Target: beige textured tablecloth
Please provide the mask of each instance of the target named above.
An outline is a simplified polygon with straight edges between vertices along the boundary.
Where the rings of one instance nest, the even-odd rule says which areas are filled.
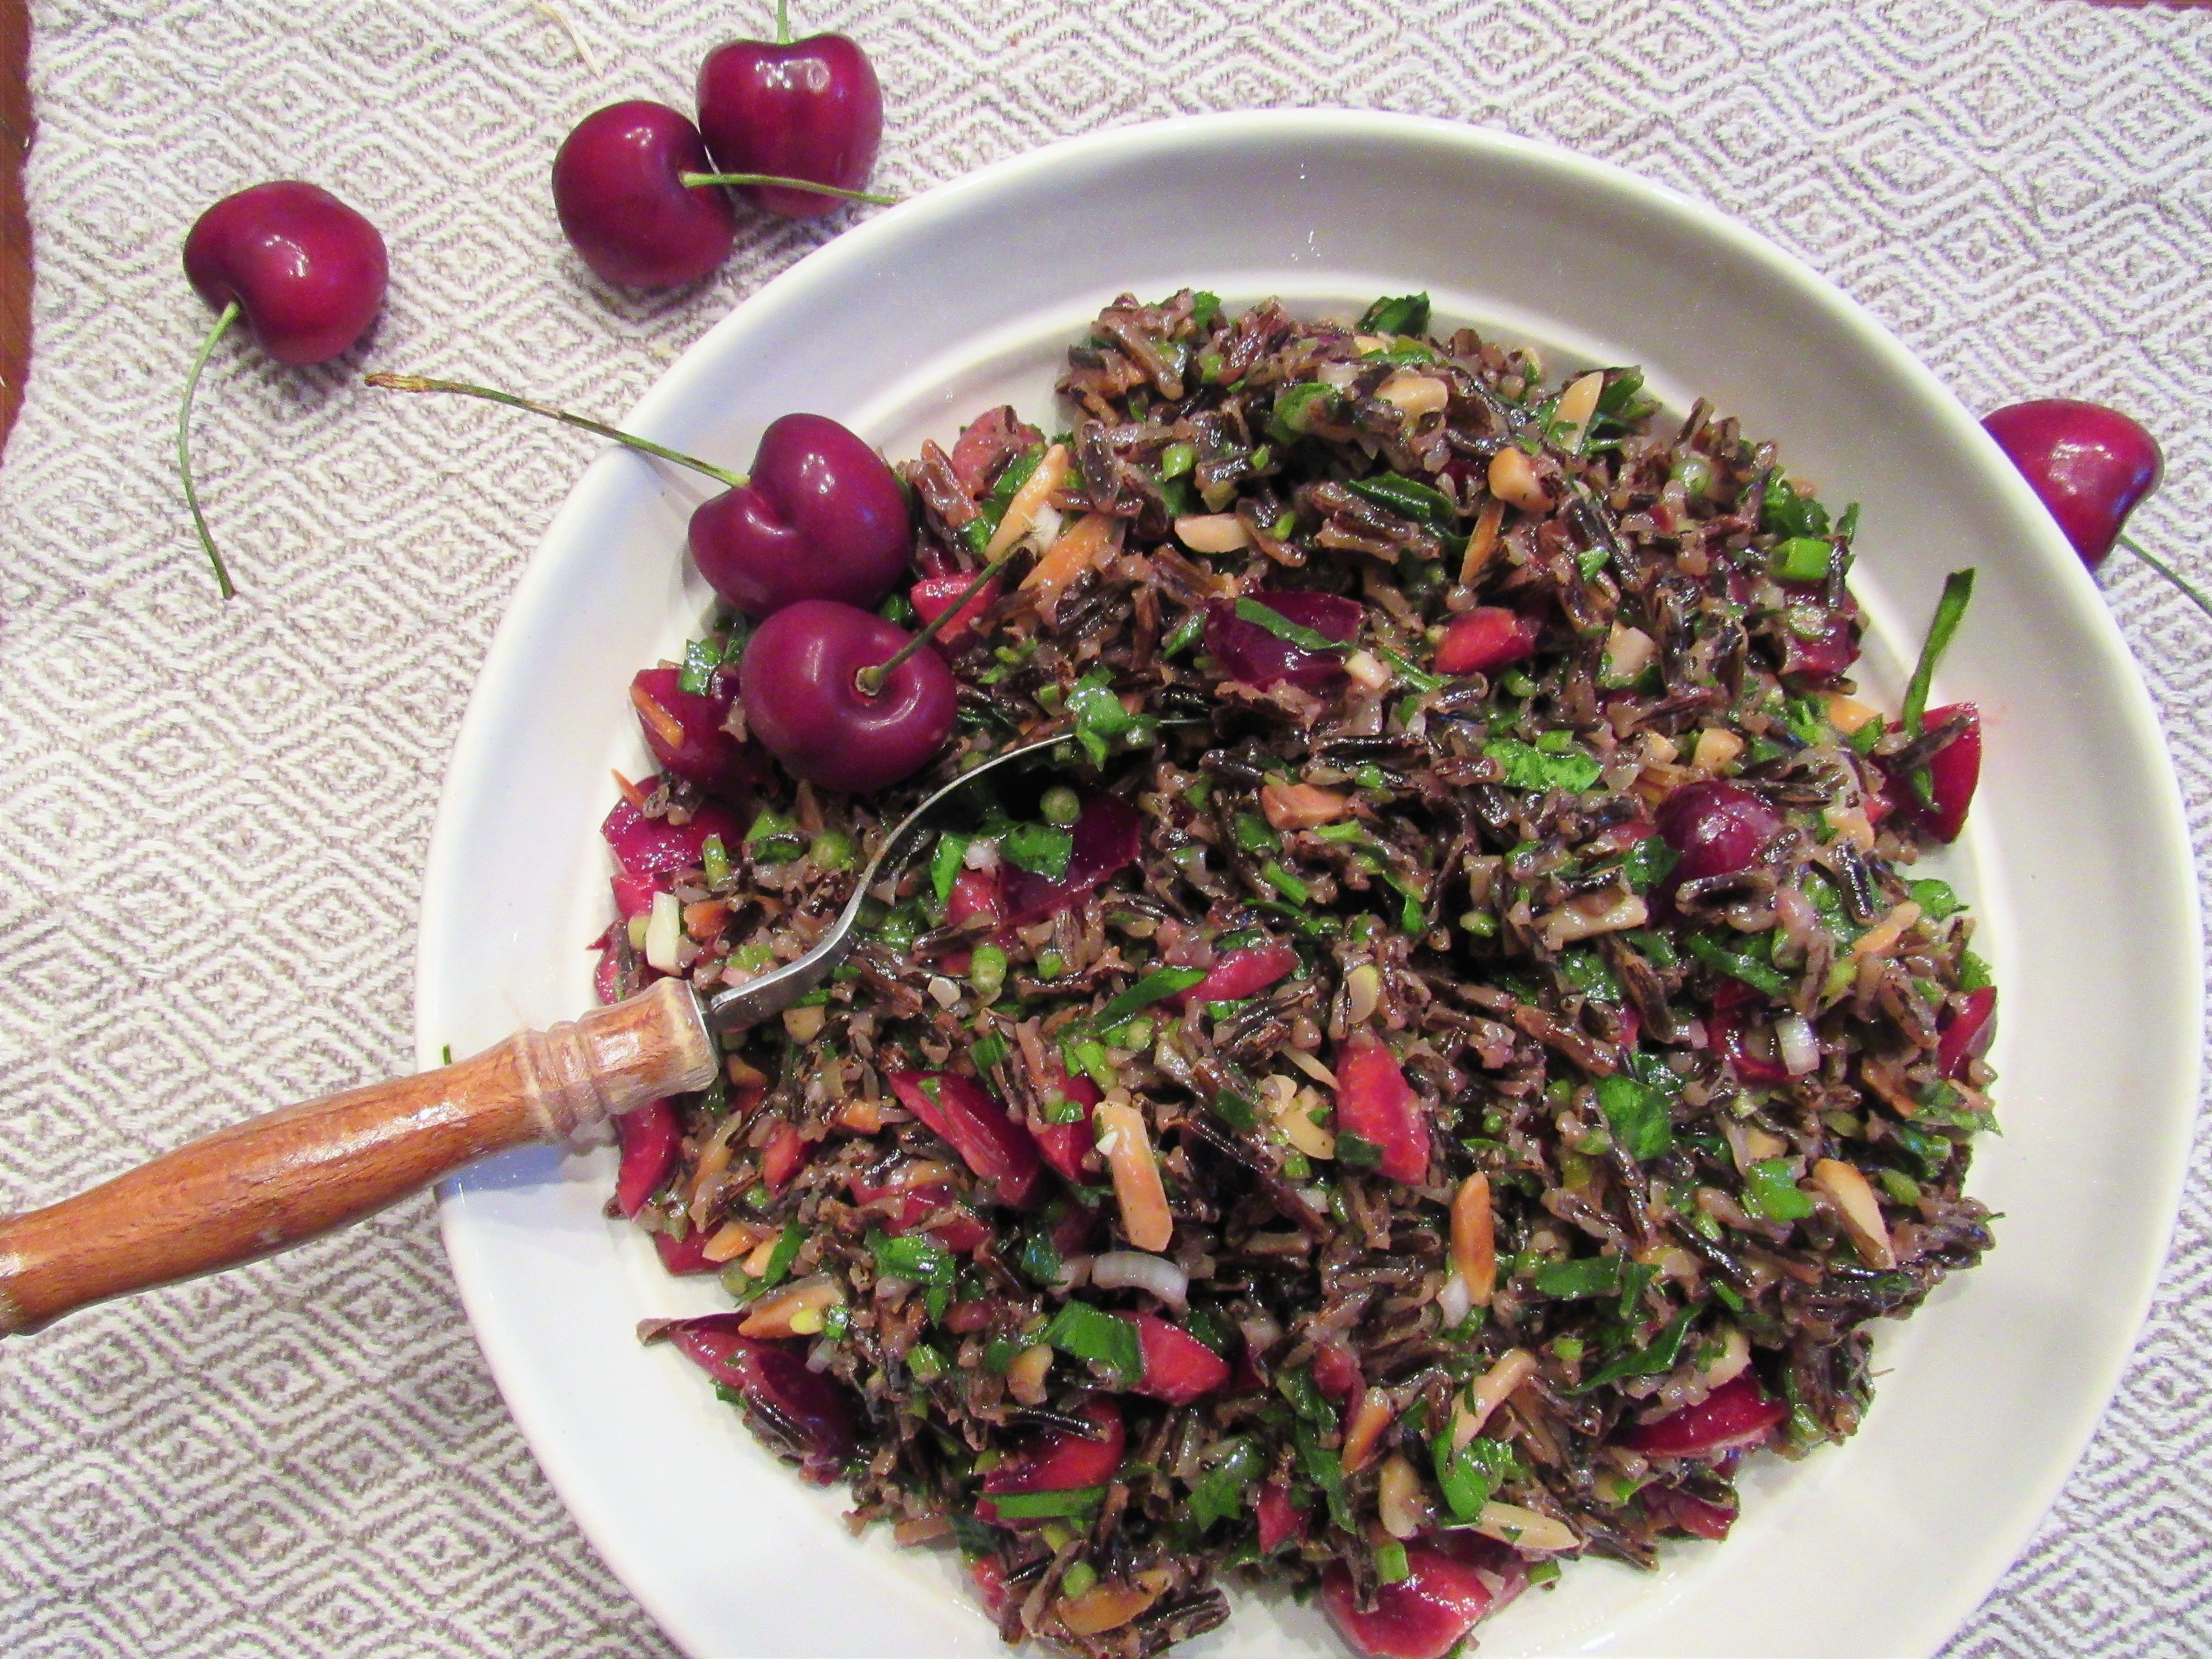
[[[351,379],[362,365],[472,374],[616,413],[732,303],[830,233],[757,222],[721,276],[675,298],[618,297],[586,278],[554,225],[545,173],[567,126],[597,104],[641,94],[684,103],[698,59],[720,37],[764,29],[768,9],[650,0],[187,0],[171,5],[53,2],[34,7],[36,363],[0,493],[0,1209],[52,1199],[249,1111],[406,1068],[416,899],[436,790],[481,653],[526,557],[591,448],[558,428],[380,400]],[[878,7],[799,0],[801,24],[855,33],[882,68],[890,127],[879,179],[908,191],[1054,137],[1176,112],[1328,102],[1449,116],[1560,141],[1717,204],[1807,258],[1882,317],[1975,408],[2057,391],[2119,403],[2166,439],[2170,479],[2138,533],[2208,580],[2212,494],[2212,11],[2092,7],[2077,0],[1301,0],[895,1]],[[0,1350],[0,1652],[46,1656],[638,1656],[670,1650],[571,1526],[504,1413],[459,1310],[426,1200],[277,1262],[97,1312]],[[2202,1152],[2163,1289],[2123,1395],[2035,1542],[1954,1644],[1956,1655],[2195,1655],[2212,1651],[2211,1219]],[[180,376],[208,319],[178,274],[178,246],[198,209],[244,184],[290,175],[333,186],[382,225],[394,265],[389,309],[357,363],[290,373],[226,345],[202,390],[202,489],[244,593],[222,609],[185,522],[168,453]],[[2201,839],[2212,784],[2206,623],[2125,559],[2107,585],[2164,711]]]

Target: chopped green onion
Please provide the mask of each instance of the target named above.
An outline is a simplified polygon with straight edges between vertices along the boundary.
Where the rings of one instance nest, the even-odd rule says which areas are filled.
[[[874,1257],[878,1276],[950,1287],[955,1281],[957,1263],[945,1247],[918,1234],[893,1238],[878,1231],[870,1231],[866,1241]]]
[[[933,888],[940,907],[948,902],[955,882],[963,866],[966,854],[974,838],[955,831],[945,831],[941,835],[933,856],[930,869]]]
[[[1739,980],[1776,998],[1787,998],[1792,988],[1790,980],[1778,970],[1747,954],[1731,950],[1712,935],[1693,933],[1686,942],[1691,955],[1698,962],[1713,970]]]
[[[1064,785],[1056,785],[1046,790],[1040,802],[1040,814],[1048,823],[1064,828],[1073,825],[1081,816],[1082,805],[1080,797],[1074,789]]]
[[[1009,965],[1009,959],[1006,951],[995,944],[985,943],[975,946],[971,951],[968,978],[978,998],[985,1004],[994,1000],[1003,988]],[[979,1042],[974,1049],[979,1068],[986,1063],[981,1059],[982,1044]],[[994,1038],[1000,1042],[1000,1053],[1002,1057],[1005,1051],[1003,1041]]]
[[[732,868],[725,845],[720,835],[711,835],[704,839],[702,848],[702,866],[710,886],[718,886],[730,881]]]
[[[1169,444],[1162,452],[1160,461],[1160,476],[1163,480],[1172,479],[1190,472],[1194,465],[1196,459],[1194,447],[1190,443],[1179,441]]]
[[[792,819],[765,809],[758,813],[744,836],[744,846],[756,864],[777,865],[790,862],[803,855],[806,846]]]
[[[1205,979],[1206,970],[1192,968],[1162,968],[1147,974],[1108,1002],[1099,1012],[1096,1023],[1100,1029],[1109,1030],[1124,1023],[1140,1010],[1171,996],[1180,995]]]
[[[1103,1485],[1064,1490],[991,1495],[988,1499],[994,1507],[998,1518],[1006,1521],[1086,1516],[1103,1503],[1106,1489]]]
[[[1281,837],[1263,816],[1252,813],[1240,813],[1233,820],[1232,830],[1240,850],[1249,853],[1268,853],[1279,850],[1281,846]]]
[[[1584,1394],[1624,1377],[1661,1375],[1674,1369],[1679,1359],[1696,1309],[1686,1309],[1671,1321],[1649,1346],[1618,1356],[1583,1381],[1573,1392]]]
[[[1073,852],[1073,836],[1069,830],[1048,825],[1018,823],[1010,827],[1000,839],[1000,852],[1006,860],[1018,868],[1057,882],[1064,878]]]
[[[1431,300],[1425,291],[1406,296],[1377,298],[1363,313],[1357,325],[1357,332],[1389,336],[1419,336],[1426,333],[1431,316]]]
[[[814,837],[807,850],[816,866],[821,869],[842,871],[852,867],[855,854],[854,845],[850,836],[842,831],[832,829],[826,829]]]
[[[1111,741],[1128,734],[1137,724],[1112,689],[1109,672],[1099,667],[1083,676],[1066,694],[1066,706],[1073,720],[1076,735],[1095,766],[1103,766],[1109,756]]]
[[[1225,1443],[1223,1456],[1189,1490],[1187,1504],[1190,1521],[1203,1533],[1217,1522],[1234,1517],[1243,1511],[1246,1491],[1267,1469],[1267,1458],[1249,1439],[1240,1437]]]
[[[1778,580],[1814,581],[1824,579],[1827,574],[1832,550],[1829,542],[1818,538],[1800,536],[1786,538],[1776,545],[1771,555],[1771,572]]]
[[[1064,1304],[1042,1334],[1043,1342],[1078,1359],[1104,1366],[1117,1376],[1120,1387],[1132,1386],[1143,1374],[1141,1347],[1136,1325],[1079,1302],[1072,1300]]]
[[[1292,905],[1305,905],[1310,898],[1310,890],[1306,884],[1284,869],[1278,861],[1270,859],[1261,866],[1260,874]]]
[[[1815,1208],[1814,1201],[1796,1186],[1788,1161],[1777,1158],[1753,1163],[1745,1172],[1742,1198],[1744,1210],[1759,1218],[1773,1221],[1791,1221],[1811,1215]]]
[[[1936,669],[1955,634],[1972,598],[1975,571],[1972,568],[1948,574],[1919,658],[1906,691],[1900,714],[1902,727],[1910,736],[1919,736]]]
[[[1376,1546],[1372,1553],[1377,1583],[1386,1585],[1400,1582],[1412,1576],[1405,1545],[1393,1539],[1389,1542]]]
[[[1598,1080],[1595,1085],[1598,1102],[1614,1140],[1633,1158],[1641,1163],[1661,1156],[1672,1148],[1674,1139],[1668,1098],[1661,1091],[1626,1074],[1618,1073]]]
[[[1311,629],[1297,623],[1261,601],[1248,598],[1237,600],[1234,614],[1241,620],[1258,625],[1272,635],[1304,649],[1317,653],[1337,653],[1347,649],[1347,643],[1330,640]]]
[[[1621,1279],[1621,1258],[1600,1255],[1580,1259],[1548,1261],[1538,1268],[1534,1279],[1535,1289],[1543,1295],[1562,1300],[1604,1296],[1610,1297],[1617,1291]]]
[[[1444,678],[1418,667],[1389,647],[1377,647],[1378,654],[1389,664],[1397,676],[1413,690],[1419,692],[1431,692],[1441,689],[1448,683]]]
[[[1088,1561],[1079,1559],[1070,1565],[1062,1576],[1060,1588],[1063,1595],[1072,1598],[1084,1595],[1097,1583],[1097,1571]]]
[[[761,1287],[764,1289],[781,1284],[787,1276],[791,1267],[805,1242],[805,1233],[800,1224],[795,1221],[787,1225],[773,1249],[760,1279]]]
[[[1205,619],[1203,611],[1194,611],[1187,614],[1164,639],[1160,649],[1164,656],[1173,657],[1187,648],[1198,640],[1204,631]]]

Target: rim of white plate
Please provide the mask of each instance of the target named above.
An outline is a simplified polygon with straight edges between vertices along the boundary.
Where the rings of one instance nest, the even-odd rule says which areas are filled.
[[[1445,119],[1382,112],[1322,109],[1194,115],[1133,125],[1058,141],[933,187],[843,232],[748,296],[678,357],[620,422],[626,429],[655,436],[728,335],[802,287],[870,258],[925,222],[957,213],[973,197],[1106,153],[1155,154],[1267,138],[1395,139],[1507,157],[1683,220],[1846,326],[1884,367],[1942,411],[1958,440],[1980,453],[1990,484],[2008,499],[2030,556],[2095,648],[2097,681],[2118,694],[2130,741],[2165,756],[2164,738],[2142,677],[2097,586],[2030,489],[1971,413],[1881,322],[1812,267],[1721,210],[1616,166],[1538,141]],[[2138,1237],[2125,1267],[2130,1340],[2094,1355],[2094,1389],[2082,1390],[2033,1459],[2039,1501],[2019,1508],[1960,1552],[1970,1567],[1933,1592],[1922,1585],[1923,1651],[1933,1652],[1978,1604],[2019,1553],[2087,1446],[2134,1350],[2168,1250],[2187,1164],[2203,1060],[2196,1022],[2176,1022],[2178,1075],[2188,1077],[2190,1109],[2168,1115],[2155,1149],[2162,1184],[2142,1195],[2162,1224]],[[554,600],[549,550],[564,542],[620,482],[623,452],[610,448],[590,465],[546,530],[487,652],[447,769],[426,864],[417,954],[417,1065],[437,1065],[440,1043],[428,1011],[438,1003],[447,928],[435,902],[461,856],[452,805],[474,776],[495,768],[495,694],[507,659],[523,649],[540,607]],[[647,1571],[587,1506],[571,1502],[566,1452],[560,1437],[506,1383],[526,1356],[509,1352],[478,1310],[493,1293],[447,1187],[440,1188],[441,1231],[465,1308],[510,1412],[580,1528],[630,1590],[659,1619]],[[2150,831],[2174,869],[2193,872],[2194,863],[2179,784],[2166,763]],[[2185,950],[2172,965],[2198,1010],[2204,1001],[2202,960]],[[2179,883],[2187,916],[2179,939],[2201,939],[2197,888],[2191,878]]]

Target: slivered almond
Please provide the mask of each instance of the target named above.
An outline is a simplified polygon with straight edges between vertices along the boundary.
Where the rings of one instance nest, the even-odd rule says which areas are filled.
[[[720,1187],[721,1176],[730,1163],[733,1153],[726,1140],[719,1135],[708,1142],[700,1153],[687,1203],[687,1212],[694,1226],[703,1225],[708,1208]]]
[[[702,1245],[702,1255],[708,1261],[717,1263],[726,1262],[754,1249],[763,1237],[758,1231],[744,1223],[731,1221],[725,1224]]]
[[[1396,1540],[1406,1540],[1419,1535],[1434,1518],[1419,1476],[1410,1462],[1401,1454],[1394,1452],[1382,1466],[1378,1474],[1377,1515],[1385,1531]]]
[[[1870,705],[1842,693],[1830,693],[1826,701],[1826,709],[1830,723],[1846,736],[1854,734],[1878,715],[1879,711]]]
[[[1223,554],[1243,550],[1250,546],[1250,536],[1242,519],[1234,514],[1186,514],[1174,520],[1175,537],[1193,551],[1206,554]]]
[[[725,901],[710,899],[685,905],[682,913],[685,932],[693,939],[702,941],[712,939],[720,933],[728,916],[729,908]]]
[[[1555,407],[1553,421],[1553,439],[1561,447],[1571,450],[1578,448],[1595,413],[1605,382],[1602,371],[1593,371],[1577,379],[1562,392]]]
[[[1019,1404],[1030,1407],[1041,1406],[1047,1397],[1046,1382],[1054,1358],[1054,1349],[1040,1343],[1024,1350],[1011,1363],[1006,1376],[1009,1390]]]
[[[1479,1172],[1467,1176],[1455,1192],[1450,1209],[1450,1249],[1453,1266],[1468,1287],[1471,1305],[1487,1308],[1494,1296],[1497,1273],[1493,1214],[1488,1176]]]
[[[645,793],[617,770],[611,773],[614,782],[623,799],[632,808],[642,811],[647,798]]]
[[[1158,1253],[1165,1251],[1172,1241],[1174,1224],[1144,1116],[1123,1090],[1115,1090],[1094,1114],[1099,1127],[1098,1146],[1108,1157],[1125,1235],[1133,1249]]]
[[[1507,1544],[1525,1553],[1547,1553],[1577,1549],[1583,1540],[1563,1521],[1523,1507],[1492,1502],[1484,1504],[1473,1529]]]
[[[1086,514],[1059,535],[1020,585],[1024,590],[1035,589],[1041,593],[1040,607],[1049,612],[1064,590],[1112,546],[1116,521],[1104,514]]]
[[[1869,1267],[1886,1272],[1896,1267],[1896,1259],[1878,1201],[1865,1178],[1855,1166],[1837,1159],[1823,1159],[1815,1164],[1811,1172],[1812,1183],[1832,1200],[1858,1253]]]
[[[1376,388],[1375,397],[1396,407],[1406,417],[1413,418],[1445,409],[1449,402],[1449,388],[1443,380],[1402,368],[1393,374]]]
[[[1339,1086],[1334,1072],[1316,1057],[1302,1050],[1291,1049],[1287,1053],[1290,1060],[1315,1081],[1333,1091]]]
[[[1527,453],[1510,443],[1493,455],[1487,473],[1487,483],[1492,494],[1508,504],[1534,514],[1548,516],[1553,507],[1552,501]]]
[[[1920,920],[1922,913],[1919,906],[1911,900],[1899,904],[1853,943],[1850,955],[1863,958],[1877,958],[1887,955],[1894,949],[1905,933]]]
[[[1066,481],[1071,462],[1065,445],[1052,445],[1030,477],[1016,490],[983,553],[986,563],[994,563],[1020,542],[1034,528],[1050,495]]]
[[[1266,820],[1278,831],[1296,831],[1338,821],[1349,811],[1349,801],[1344,794],[1307,783],[1265,783],[1261,789],[1261,802]]]
[[[1364,1468],[1372,1457],[1379,1438],[1395,1416],[1395,1403],[1388,1390],[1372,1388],[1365,1393],[1346,1432],[1341,1453],[1342,1468],[1347,1474]]]
[[[1543,919],[1542,933],[1548,948],[1555,951],[1567,944],[1603,933],[1644,927],[1650,916],[1646,901],[1638,894],[1601,891],[1577,896]]]
[[[872,1135],[880,1132],[884,1124],[879,1102],[862,1099],[847,1101],[837,1112],[835,1121],[839,1127],[856,1134]]]
[[[1092,1636],[1122,1628],[1146,1613],[1165,1591],[1172,1579],[1164,1570],[1153,1569],[1138,1575],[1134,1583],[1101,1582],[1077,1596],[1063,1597],[1054,1605],[1054,1613],[1066,1630],[1079,1636]]]
[[[1695,769],[1711,775],[1717,775],[1740,757],[1745,746],[1741,738],[1735,734],[1718,727],[1710,727],[1700,732],[1692,754],[1692,764]]]
[[[1478,515],[1461,568],[1458,584],[1464,587],[1472,587],[1498,549],[1504,508],[1501,501],[1494,500],[1485,504]]]
[[[1455,1399],[1451,1429],[1454,1449],[1465,1446],[1478,1435],[1499,1405],[1538,1371],[1539,1363],[1527,1350],[1508,1349],[1478,1380]]]
[[[741,1335],[760,1338],[778,1338],[818,1334],[821,1328],[820,1315],[828,1308],[843,1302],[842,1289],[834,1276],[823,1273],[799,1282],[755,1303],[738,1328]],[[815,1316],[811,1322],[801,1317],[809,1312]],[[811,1322],[811,1331],[803,1328]]]

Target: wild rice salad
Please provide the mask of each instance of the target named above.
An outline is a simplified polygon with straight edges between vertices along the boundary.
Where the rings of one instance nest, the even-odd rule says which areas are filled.
[[[1966,598],[1955,577],[1905,709],[1891,718],[1855,694],[1859,615],[1846,583],[1856,510],[1834,519],[1763,443],[1705,405],[1662,419],[1633,368],[1547,380],[1531,352],[1430,329],[1426,296],[1381,300],[1352,325],[1182,292],[1159,305],[1119,300],[1069,354],[1058,436],[1000,408],[901,468],[918,505],[914,603],[934,616],[992,554],[1002,573],[939,643],[958,682],[959,727],[929,770],[872,799],[822,794],[759,760],[731,702],[744,630],[728,620],[633,688],[667,771],[632,787],[607,823],[622,917],[599,944],[607,1000],[674,971],[708,993],[801,953],[836,914],[884,827],[976,757],[1054,734],[1066,744],[872,896],[867,935],[826,992],[729,1046],[721,1081],[626,1119],[618,1209],[653,1236],[671,1273],[720,1274],[735,1312],[647,1328],[698,1363],[766,1442],[908,1542],[957,1547],[1000,1631],[1086,1655],[1147,1656],[1225,1620],[1224,1577],[1314,1589],[1357,1650],[1437,1659],[1483,1615],[1585,1553],[1649,1566],[1672,1539],[1727,1534],[1741,1460],[1762,1445],[1791,1457],[1854,1432],[1870,1401],[1868,1321],[1903,1314],[1991,1246],[1988,1212],[1962,1193],[1973,1132],[1989,1127],[1993,990],[1957,897],[1911,869],[1923,848],[1957,835],[1979,762],[1973,708],[1925,709],[1927,674]],[[720,759],[667,741],[704,714]]]

